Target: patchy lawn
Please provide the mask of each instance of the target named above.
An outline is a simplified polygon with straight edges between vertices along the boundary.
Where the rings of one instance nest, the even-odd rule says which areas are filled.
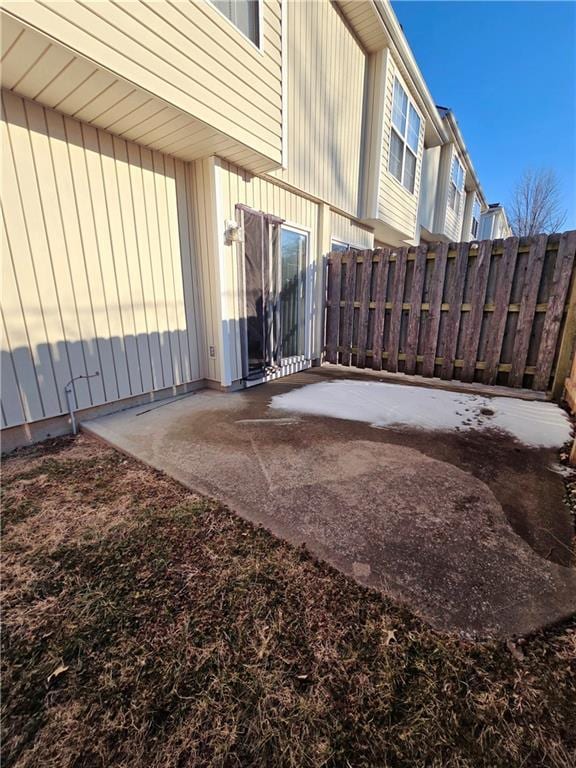
[[[23,452],[5,461],[3,473],[3,766],[82,767],[284,766],[297,768],[327,766],[471,766],[557,766],[569,768],[576,763],[576,620],[516,643],[474,643],[436,633],[403,609],[211,502],[194,495],[176,483],[87,438],[58,440]]]

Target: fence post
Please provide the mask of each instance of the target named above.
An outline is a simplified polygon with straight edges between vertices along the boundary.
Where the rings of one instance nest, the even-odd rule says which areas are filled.
[[[575,351],[576,341],[576,271],[573,269],[572,273],[570,290],[564,327],[560,343],[558,358],[552,385],[552,399],[556,401],[560,401],[563,393],[566,379],[569,375]]]

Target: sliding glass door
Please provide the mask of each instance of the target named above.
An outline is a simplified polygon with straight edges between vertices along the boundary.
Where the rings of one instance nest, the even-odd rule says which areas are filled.
[[[279,345],[281,362],[285,363],[295,359],[304,358],[305,354],[306,296],[306,283],[308,236],[306,232],[284,225],[281,228],[281,237],[279,253],[279,274],[278,297],[278,325]]]

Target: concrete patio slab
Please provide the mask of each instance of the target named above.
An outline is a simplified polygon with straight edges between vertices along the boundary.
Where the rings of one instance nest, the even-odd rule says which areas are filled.
[[[297,545],[305,544],[310,551],[361,582],[397,599],[439,629],[477,637],[522,635],[576,612],[576,571],[573,567],[573,524],[564,499],[564,483],[555,466],[557,449],[528,447],[505,433],[475,429],[442,431],[395,425],[376,428],[360,421],[309,414],[270,406],[272,398],[314,383],[343,379],[342,375],[315,369],[245,391],[224,394],[207,390],[154,406],[136,408],[83,424],[82,428],[197,490],[215,497],[246,518]]]

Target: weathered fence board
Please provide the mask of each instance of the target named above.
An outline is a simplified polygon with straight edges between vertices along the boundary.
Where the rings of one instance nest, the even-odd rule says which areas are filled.
[[[356,363],[358,367],[365,367],[366,349],[368,338],[368,334],[370,293],[372,270],[371,251],[364,251],[362,255],[363,260],[361,276],[360,295],[360,308],[358,322],[358,334],[357,343],[358,351]]]
[[[514,344],[512,366],[509,379],[510,386],[521,386],[528,353],[531,333],[535,315],[536,306],[546,251],[547,235],[542,235],[534,239],[530,246],[528,261],[524,278],[524,282]]]
[[[455,271],[452,282],[447,321],[444,331],[441,379],[451,379],[453,375],[459,330],[462,314],[461,309],[468,263],[469,243],[459,243],[457,253]]]
[[[373,368],[376,370],[382,370],[382,360],[383,340],[385,317],[385,308],[389,269],[389,264],[390,250],[386,248],[380,252],[380,258],[376,265],[374,325],[373,332],[373,342],[372,346],[373,352]]]
[[[421,244],[417,250],[413,276],[412,281],[412,285],[406,345],[406,356],[405,367],[406,373],[414,374],[416,369],[416,361],[421,313],[422,297],[426,268],[427,244]]]
[[[386,248],[358,253],[332,253],[328,258],[326,356],[329,362],[417,374],[545,390],[550,387],[552,378],[572,355],[572,349],[560,349],[560,343],[573,345],[575,333],[563,333],[569,289],[574,268],[576,248],[575,231],[557,235],[455,244],[438,243],[411,248]]]
[[[403,300],[405,284],[407,257],[408,248],[401,248],[397,253],[395,265],[394,281],[391,299],[392,299],[392,307],[390,321],[389,345],[388,356],[388,370],[393,371],[398,371],[398,360]]]

